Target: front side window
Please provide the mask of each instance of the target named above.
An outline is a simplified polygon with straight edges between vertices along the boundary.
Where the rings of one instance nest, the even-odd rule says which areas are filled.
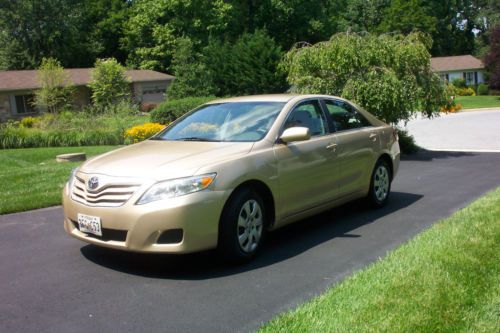
[[[327,133],[326,120],[321,110],[321,108],[317,100],[313,100],[311,101],[307,101],[300,104],[291,112],[285,124],[285,129],[292,127],[305,127],[309,128],[311,136],[323,135]]]
[[[151,139],[156,140],[210,141],[241,142],[252,142],[261,140],[268,132],[285,103],[281,102],[228,102],[230,103],[208,104],[202,106]]]
[[[342,101],[325,100],[325,103],[330,114],[332,118],[336,131],[348,130],[371,126],[371,123],[358,111],[349,104]]]

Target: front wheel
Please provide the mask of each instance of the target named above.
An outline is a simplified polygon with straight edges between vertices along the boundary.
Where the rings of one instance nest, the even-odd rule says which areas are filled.
[[[385,205],[388,201],[391,188],[391,174],[390,169],[388,163],[384,160],[378,160],[372,173],[371,179],[370,188],[367,198],[370,204],[375,207],[381,207]]]
[[[265,208],[262,198],[256,193],[249,189],[243,189],[233,195],[225,208],[220,221],[219,242],[219,248],[226,259],[233,262],[244,262],[253,258],[260,248],[265,232],[266,219]]]

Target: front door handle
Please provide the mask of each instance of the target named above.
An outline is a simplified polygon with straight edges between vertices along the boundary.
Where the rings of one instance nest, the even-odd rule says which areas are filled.
[[[372,133],[369,135],[369,139],[372,141],[376,141],[377,139],[377,135],[376,133]]]
[[[336,143],[332,143],[328,145],[327,144],[326,149],[332,149],[334,152],[336,149],[337,145]]]

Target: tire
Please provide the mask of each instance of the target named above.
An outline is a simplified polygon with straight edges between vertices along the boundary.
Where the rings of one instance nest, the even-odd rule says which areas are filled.
[[[379,159],[376,164],[372,172],[369,192],[367,198],[368,203],[373,207],[376,208],[382,207],[387,204],[389,197],[391,188],[391,184],[392,178],[390,168],[387,162],[383,159]]]
[[[234,263],[242,263],[247,262],[254,258],[260,249],[266,230],[267,223],[265,207],[264,203],[260,195],[251,189],[242,189],[231,196],[223,211],[219,227],[219,250],[221,255],[228,261]]]

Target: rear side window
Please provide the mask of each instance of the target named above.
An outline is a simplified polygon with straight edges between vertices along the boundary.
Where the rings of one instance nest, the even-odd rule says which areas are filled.
[[[325,103],[333,121],[336,131],[341,131],[355,129],[364,127],[373,126],[371,124],[362,114],[349,104],[342,101],[330,100],[325,100]]]

